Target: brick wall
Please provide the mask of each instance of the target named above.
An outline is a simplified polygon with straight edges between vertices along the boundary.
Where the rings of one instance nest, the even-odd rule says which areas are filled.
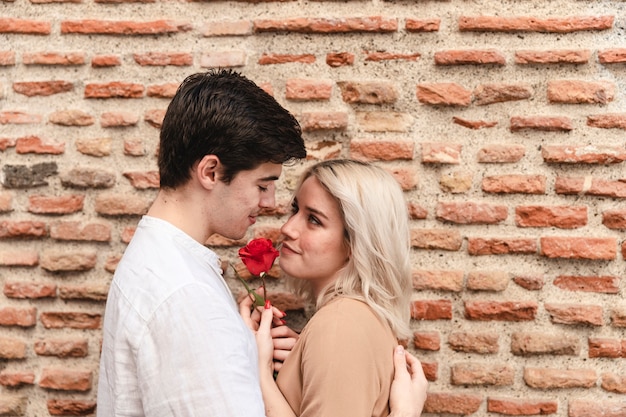
[[[412,219],[414,286],[412,313],[415,336],[407,346],[420,357],[431,383],[426,412],[436,414],[491,415],[626,416],[626,312],[624,272],[626,215],[625,135],[626,123],[626,5],[621,1],[568,0],[556,1],[481,0],[220,2],[194,2],[159,0],[1,0],[0,5],[0,282],[0,415],[85,415],[94,414],[102,316],[109,281],[139,218],[154,197],[158,183],[155,160],[158,130],[169,99],[184,76],[216,66],[232,67],[251,77],[296,115],[303,127],[311,160],[287,168],[279,185],[278,208],[260,221],[248,235],[276,237],[298,172],[310,161],[341,156],[372,160],[394,173],[406,191]],[[236,263],[236,250],[242,243],[215,237],[210,242],[226,262]],[[304,306],[284,291],[279,280],[272,280],[271,291],[282,309],[299,310]],[[231,278],[234,291],[242,288]]]

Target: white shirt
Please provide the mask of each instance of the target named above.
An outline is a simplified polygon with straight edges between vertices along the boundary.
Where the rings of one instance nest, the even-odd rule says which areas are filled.
[[[254,337],[239,315],[237,306],[224,280],[217,255],[174,226],[160,219],[144,216],[118,265],[109,291],[104,319],[103,340],[98,386],[97,417],[130,416],[151,416],[249,417],[264,416],[264,408],[259,384],[257,352]]]

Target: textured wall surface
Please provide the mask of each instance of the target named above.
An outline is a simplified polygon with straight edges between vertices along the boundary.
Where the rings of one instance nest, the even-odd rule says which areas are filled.
[[[415,336],[407,345],[421,359],[431,384],[425,412],[437,415],[552,415],[560,417],[626,417],[626,303],[625,299],[626,160],[626,3],[619,1],[380,0],[251,2],[148,0],[0,0],[0,416],[90,415],[94,413],[102,319],[108,284],[138,220],[155,196],[158,182],[155,159],[159,127],[169,100],[184,76],[216,66],[237,68],[267,90],[302,122],[310,159],[286,168],[279,183],[278,208],[261,219],[248,235],[276,238],[298,173],[312,161],[341,156],[370,160],[392,171],[404,187],[412,218],[414,289],[411,309]],[[286,293],[279,278],[269,283],[276,304],[296,313],[304,305]],[[215,237],[209,242],[226,262],[237,264],[236,251],[243,243]],[[242,290],[229,271],[228,279],[236,293]]]

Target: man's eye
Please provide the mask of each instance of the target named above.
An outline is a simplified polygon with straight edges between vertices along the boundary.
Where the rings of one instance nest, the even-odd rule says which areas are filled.
[[[258,187],[261,192],[265,192],[268,191],[268,187],[258,186]]]

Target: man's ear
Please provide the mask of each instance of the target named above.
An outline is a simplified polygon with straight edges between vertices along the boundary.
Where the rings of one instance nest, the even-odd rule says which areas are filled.
[[[221,163],[218,157],[215,155],[209,154],[211,155],[205,155],[198,163],[195,170],[198,180],[203,187],[207,189],[212,189],[219,180],[219,171],[221,168]]]

